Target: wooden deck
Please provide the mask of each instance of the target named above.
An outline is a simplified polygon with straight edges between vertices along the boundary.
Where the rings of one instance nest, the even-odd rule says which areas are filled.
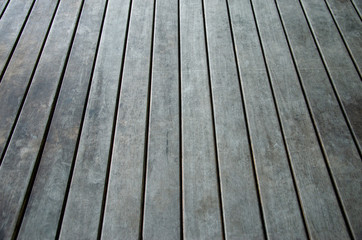
[[[191,239],[306,239],[327,240],[362,239],[362,163],[361,158],[362,136],[362,0],[0,0],[0,239]]]

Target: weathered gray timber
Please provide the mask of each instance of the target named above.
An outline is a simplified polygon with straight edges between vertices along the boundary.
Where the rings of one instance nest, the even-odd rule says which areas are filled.
[[[240,90],[236,60],[234,54],[226,2],[219,0],[211,0],[209,1],[204,1],[205,7],[206,30],[207,36],[207,49],[209,53],[210,75],[213,99],[217,149],[218,153],[221,191],[225,228],[225,237],[229,239],[245,238],[246,239],[259,239],[263,238],[263,233],[257,194],[258,194],[254,175],[247,130],[244,113],[242,97]]]
[[[73,175],[65,210],[63,221],[61,228],[60,239],[97,239],[98,231],[102,209],[102,202],[106,176],[107,165],[110,151],[114,114],[116,108],[117,90],[119,85],[120,75],[127,30],[127,24],[129,15],[130,1],[109,0],[94,71],[88,102],[76,157]]]
[[[31,189],[30,183],[36,172],[36,167],[39,161],[39,153],[43,140],[46,135],[46,130],[55,99],[61,82],[62,72],[66,64],[67,54],[69,50],[75,28],[82,4],[81,0],[62,1],[61,3],[43,53],[34,76],[34,78],[14,132],[0,169],[0,193],[0,206],[7,206],[0,208],[0,239],[10,239],[14,232],[19,216],[23,211],[23,205],[27,191]],[[59,42],[60,37],[64,40]]]
[[[1,19],[0,24],[0,33],[1,31],[0,38],[0,76],[1,76],[7,61],[10,56],[12,51],[15,46],[16,40],[21,33],[21,30],[27,19],[27,16],[32,7],[34,0],[12,0],[9,4],[6,12]]]
[[[274,0],[254,0],[253,2],[257,23],[259,29],[268,68],[270,75],[279,112],[282,129],[284,133],[289,156],[299,195],[309,235],[313,238],[320,239],[349,239],[349,234],[345,222],[334,191],[316,135],[293,63],[283,31],[275,4]]]
[[[72,48],[52,121],[41,158],[39,167],[22,223],[18,237],[18,239],[55,239],[64,199],[66,195],[67,184],[77,143],[78,135],[89,86],[93,63],[95,56],[104,10],[106,4],[106,0],[90,0],[85,2]]]
[[[31,81],[38,62],[37,60],[40,56],[44,42],[51,25],[51,21],[57,6],[58,0],[37,0],[34,6],[31,14],[21,36],[14,52],[1,81],[0,86],[0,156],[3,156],[7,142],[11,136],[11,131],[16,123],[17,116],[26,97],[26,91]],[[44,20],[45,24],[38,24]]]
[[[361,149],[362,139],[362,104],[360,104],[362,100],[362,83],[359,75],[340,36],[326,5],[323,1],[315,0],[302,0],[301,4],[305,13],[317,43],[326,65],[339,99],[341,100],[342,106],[348,117],[348,118],[358,142],[359,149]]]
[[[180,158],[180,144],[179,73],[178,67],[179,61],[178,54],[178,0],[157,0],[156,3],[153,58],[150,111],[148,144],[148,148],[144,211],[143,239],[181,239],[181,207]]]
[[[183,197],[182,201],[183,205],[183,235],[185,239],[221,239],[223,235],[218,192],[218,186],[216,161],[217,161],[214,142],[214,135],[212,109],[207,62],[203,21],[202,1],[180,0],[180,37],[181,57],[182,129],[182,177]]]
[[[251,140],[261,195],[267,235],[269,239],[307,239],[306,232],[303,223],[302,215],[298,205],[297,195],[294,188],[292,175],[289,167],[288,158],[280,128],[278,118],[278,113],[275,107],[272,93],[269,82],[267,70],[265,65],[251,6],[249,1],[240,1],[230,0],[229,3],[230,14],[235,42],[243,92],[245,101]]]
[[[362,22],[358,14],[356,14],[354,7],[350,1],[331,0],[325,0],[327,5],[330,10],[335,21],[340,31],[347,46],[359,72],[360,76],[362,75],[362,40],[361,42],[362,36]]]
[[[340,195],[344,209],[350,222],[355,239],[362,238],[362,220],[360,217],[362,214],[362,178],[362,166],[361,159],[336,98],[324,67],[302,11],[297,1],[278,0],[278,6],[286,31],[305,92],[325,151],[330,169]]]
[[[147,137],[149,97],[149,91],[152,51],[152,46],[154,14],[154,0],[134,0],[133,2],[127,47],[124,66],[118,111],[113,149],[111,163],[102,234],[102,239],[137,239],[141,238],[142,230],[142,224],[144,189],[143,182],[144,184],[145,153],[145,146]],[[143,69],[136,72],[135,69]]]

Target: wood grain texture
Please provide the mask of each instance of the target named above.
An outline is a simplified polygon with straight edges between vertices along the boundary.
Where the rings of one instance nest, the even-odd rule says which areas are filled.
[[[26,17],[31,9],[34,0],[12,0],[9,4],[6,11],[1,19],[0,24],[0,33],[1,31],[0,40],[0,73],[2,73],[7,61],[11,54],[12,50],[15,45],[17,37],[21,32],[22,27],[26,22]]]
[[[33,74],[37,65],[37,60],[40,56],[47,32],[51,26],[51,20],[57,5],[58,0],[38,0],[35,4],[32,12],[25,27],[14,52],[1,81],[0,86],[0,156],[3,156],[6,144],[11,134],[11,130],[21,106],[23,101],[26,97],[26,90],[32,80]],[[38,24],[44,20],[45,24]]]
[[[149,84],[151,67],[153,29],[154,7],[155,0],[134,0],[133,2],[128,40],[122,79],[122,83],[120,95],[111,163],[103,226],[102,239],[136,239],[141,238],[141,227],[144,191],[143,193],[143,188],[145,149],[147,134]],[[135,71],[135,69],[144,69],[141,71]]]
[[[103,195],[106,173],[111,141],[114,115],[116,106],[117,92],[120,78],[120,74],[126,37],[128,16],[130,5],[130,1],[109,0],[98,52],[86,111],[73,173],[72,179],[60,234],[60,239],[96,239],[98,235],[98,229],[100,222]]]
[[[85,105],[94,60],[106,1],[102,0],[92,0],[85,3],[67,66],[52,122],[49,131],[40,162],[38,171],[24,216],[18,237],[18,239],[55,239],[62,208],[64,197],[66,194],[67,184],[76,147],[82,117],[83,109]]]
[[[362,104],[360,104],[362,100],[362,83],[359,75],[340,36],[331,16],[324,2],[317,0],[301,0],[301,4],[304,10],[313,33],[326,65],[339,99],[341,100],[342,106],[348,117],[350,123],[358,142],[359,149],[361,149],[362,139]]]
[[[278,5],[296,63],[312,112],[320,136],[327,156],[329,165],[349,221],[350,222],[355,239],[361,238],[362,221],[360,217],[362,214],[362,191],[361,184],[362,168],[360,155],[351,135],[329,80],[307,24],[300,7],[298,1],[292,1],[278,0]]]
[[[203,21],[202,1],[180,0],[180,7],[181,68],[182,104],[182,156],[183,180],[182,184],[183,188],[183,203],[184,239],[221,239],[223,235],[218,192],[218,186],[216,161],[217,161],[214,142],[214,135],[212,109],[208,71],[205,41]]]
[[[181,190],[180,175],[180,130],[179,99],[178,42],[178,0],[156,0],[154,44],[151,93],[148,148],[144,213],[143,239],[181,239],[181,198],[180,194]]]
[[[279,111],[282,128],[284,132],[289,155],[305,219],[310,237],[318,239],[349,239],[349,234],[330,179],[308,110],[293,63],[283,31],[275,4],[272,0],[266,1],[254,0],[253,4],[263,46]]]
[[[249,1],[238,1],[230,0],[229,2],[232,25],[234,35],[242,86],[246,107],[246,111],[248,118],[248,122],[253,150],[264,214],[267,237],[271,239],[306,239],[307,237],[304,227],[302,214],[299,208],[297,195],[294,188],[292,175],[289,167],[288,158],[279,124],[277,112],[270,87],[267,70],[265,65],[251,6]]]
[[[362,75],[362,40],[361,42],[362,36],[362,22],[359,16],[356,12],[351,2],[350,1],[330,0],[325,0],[326,3],[337,25],[350,52],[355,63],[360,76]]]
[[[53,107],[53,102],[57,92],[61,79],[62,71],[66,64],[67,52],[70,46],[72,37],[81,7],[82,0],[63,1],[60,6],[43,53],[41,58],[21,114],[0,169],[0,192],[2,193],[0,199],[0,206],[4,206],[0,209],[0,239],[10,239],[13,233],[17,219],[22,210],[22,206],[28,185],[31,180],[34,168],[37,164],[39,151],[46,133],[46,129],[49,117]],[[63,41],[59,42],[61,36]]]

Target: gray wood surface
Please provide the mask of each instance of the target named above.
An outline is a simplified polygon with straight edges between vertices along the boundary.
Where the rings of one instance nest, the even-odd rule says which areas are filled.
[[[182,128],[182,169],[183,173],[182,177],[183,195],[183,234],[185,239],[221,239],[223,234],[222,230],[218,190],[218,186],[216,160],[217,162],[214,140],[214,135],[212,109],[208,71],[203,22],[203,14],[201,1],[180,0],[180,36],[181,56]]]
[[[360,16],[356,12],[351,2],[350,1],[330,0],[325,0],[328,7],[331,12],[334,19],[337,25],[350,52],[355,63],[360,76],[362,75],[362,23]]]
[[[303,217],[299,208],[297,195],[294,188],[292,175],[288,163],[288,158],[280,128],[278,118],[278,114],[275,106],[266,68],[263,57],[251,6],[249,1],[241,1],[229,0],[229,6],[233,30],[244,97],[245,101],[251,140],[261,195],[267,235],[268,239],[306,239],[307,237],[303,222]]]
[[[281,121],[282,129],[285,135],[286,144],[296,182],[301,203],[306,223],[310,237],[317,239],[349,239],[349,234],[330,179],[325,163],[302,92],[283,31],[275,4],[274,0],[254,0],[253,3],[267,64],[269,70]]]
[[[8,4],[10,1],[11,0],[1,0],[0,3],[0,19],[1,19],[6,9]]]
[[[64,199],[66,194],[67,184],[76,147],[82,117],[83,109],[85,105],[94,60],[106,1],[102,0],[91,0],[85,2],[77,31],[68,62],[62,85],[53,118],[41,158],[38,171],[24,216],[18,237],[18,239],[55,239]]]
[[[32,12],[25,27],[14,52],[1,81],[0,86],[0,156],[3,156],[6,144],[11,134],[11,130],[17,116],[18,112],[21,108],[22,103],[26,96],[25,97],[26,90],[32,80],[33,72],[37,65],[37,60],[40,55],[45,36],[51,25],[50,23],[58,2],[57,0],[38,0],[35,4]],[[46,23],[40,24],[38,23],[43,21]]]
[[[144,213],[143,239],[181,239],[181,207],[180,158],[180,141],[179,76],[178,66],[179,62],[178,54],[178,0],[157,0],[156,5],[153,61],[151,91],[150,116],[149,125],[148,148]]]
[[[360,0],[351,0],[352,4],[353,2],[354,7],[356,10],[356,11],[360,17],[361,19],[362,17],[362,1]]]
[[[141,238],[142,231],[141,227],[143,210],[143,196],[144,198],[143,186],[145,161],[145,147],[147,135],[148,107],[152,50],[154,7],[154,0],[134,0],[133,2],[129,33],[123,73],[115,135],[114,144],[112,155],[109,180],[103,224],[102,239],[136,239]],[[142,69],[142,71],[135,71],[135,69]]]
[[[0,74],[2,73],[7,61],[11,54],[13,47],[15,46],[16,40],[21,32],[22,27],[26,22],[26,17],[32,6],[34,1],[32,0],[12,0],[9,4],[6,12],[1,19],[0,24],[0,33],[1,31],[0,40]]]
[[[330,167],[345,210],[353,232],[355,239],[362,239],[362,220],[360,217],[362,214],[362,178],[362,168],[361,159],[357,149],[342,113],[318,52],[298,1],[279,0],[278,5],[281,15],[301,79],[321,139],[328,159],[328,163]]]
[[[240,90],[236,61],[234,54],[226,2],[221,0],[204,1],[205,7],[206,29],[207,34],[210,69],[210,74],[213,98],[216,136],[220,173],[226,238],[233,239],[243,238],[248,239],[259,239],[263,238],[263,233],[257,194],[258,194],[255,181],[246,124],[245,119],[242,98]]]
[[[37,69],[25,103],[0,169],[0,190],[1,194],[0,199],[0,206],[7,206],[0,208],[0,238],[5,239],[10,239],[14,231],[19,215],[22,214],[24,200],[28,185],[31,180],[34,168],[37,164],[39,151],[44,137],[49,116],[52,110],[53,103],[61,76],[66,63],[67,53],[71,43],[72,36],[81,6],[82,1],[78,0],[65,1],[60,4],[58,13],[56,17]],[[59,42],[59,37],[64,40]]]
[[[362,84],[361,79],[347,51],[330,14],[327,9],[327,7],[323,1],[315,0],[302,0],[301,4],[304,10],[319,48],[323,56],[324,61],[326,65],[339,98],[341,101],[343,108],[347,115],[350,123],[358,142],[359,149],[361,149],[362,139],[362,104],[360,104],[362,100]]]
[[[72,179],[60,234],[60,239],[95,239],[97,238],[102,208],[102,203],[109,153],[112,134],[113,122],[122,62],[124,45],[126,40],[127,25],[130,1],[109,0],[95,66],[93,78],[82,130]]]

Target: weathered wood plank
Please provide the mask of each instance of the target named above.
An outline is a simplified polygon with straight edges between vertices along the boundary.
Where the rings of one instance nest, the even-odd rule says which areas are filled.
[[[267,64],[270,74],[278,109],[282,127],[293,171],[309,234],[311,238],[320,239],[349,239],[349,234],[331,182],[309,113],[288,47],[283,30],[275,4],[274,0],[253,0],[254,11],[256,16]]]
[[[20,39],[4,74],[0,86],[0,156],[3,156],[6,144],[11,134],[11,130],[14,125],[19,111],[26,96],[25,95],[27,89],[32,79],[32,75],[37,65],[37,60],[40,56],[44,42],[51,25],[51,20],[56,11],[58,0],[37,0]],[[44,24],[39,24],[39,22],[44,22]]]
[[[52,122],[50,128],[43,151],[39,167],[22,223],[18,237],[18,239],[55,239],[62,208],[64,197],[66,193],[67,184],[76,147],[82,116],[83,110],[86,100],[94,60],[106,1],[104,0],[90,0],[85,2],[83,10],[67,66]]]
[[[359,153],[354,142],[344,118],[324,67],[302,11],[299,5],[298,1],[278,0],[278,6],[286,31],[301,79],[309,103],[326,153],[331,171],[352,229],[355,239],[362,238],[362,197],[362,165]]]
[[[155,29],[151,91],[148,149],[144,214],[143,239],[181,239],[181,198],[180,194],[181,190],[180,175],[180,127],[179,102],[178,39],[178,0],[156,0],[155,25]]]
[[[62,1],[60,6],[46,44],[26,100],[11,140],[0,169],[0,190],[1,194],[0,199],[0,239],[10,239],[15,229],[19,215],[23,211],[22,207],[29,183],[33,177],[33,170],[35,170],[39,160],[38,155],[41,148],[43,138],[45,137],[49,116],[52,110],[55,98],[57,94],[61,80],[62,71],[66,64],[67,55],[72,39],[73,32],[81,9],[82,0]]]
[[[214,135],[212,109],[208,71],[204,31],[202,1],[180,0],[180,47],[181,61],[182,127],[182,170],[183,174],[182,178],[183,196],[183,235],[185,239],[221,239],[223,235],[218,192],[218,186],[216,160],[217,162],[214,140]]]
[[[256,185],[248,136],[244,113],[242,96],[240,90],[239,79],[236,61],[234,53],[226,2],[222,0],[210,0],[204,1],[205,7],[206,28],[210,67],[210,74],[214,107],[216,138],[220,173],[225,231],[226,238],[263,239],[263,230],[262,223],[258,201],[258,191]]]
[[[109,154],[112,134],[114,114],[117,99],[120,74],[127,31],[130,4],[130,0],[109,0],[98,52],[86,111],[83,125],[71,184],[67,201],[62,225],[60,235],[60,239],[97,239],[98,231],[102,209],[102,202]]]
[[[332,81],[342,105],[342,106],[348,117],[350,123],[358,142],[359,149],[361,149],[362,139],[362,104],[360,104],[362,100],[362,83],[359,75],[347,51],[330,14],[324,2],[317,0],[302,0],[301,3],[317,43],[317,45],[320,50],[329,73],[331,75]]]
[[[330,0],[325,0],[327,5],[330,10],[337,25],[340,30],[342,35],[351,54],[361,77],[362,74],[362,40],[361,42],[362,36],[362,22],[359,16],[356,12],[351,2],[350,1]]]
[[[15,46],[16,40],[21,33],[22,26],[26,24],[27,16],[29,12],[32,8],[34,0],[12,0],[9,4],[6,11],[1,19],[0,24],[0,33],[1,31],[0,40],[0,78],[2,74],[7,61],[11,54],[12,50]]]
[[[239,68],[250,132],[251,141],[259,183],[261,199],[263,207],[267,237],[270,239],[305,239],[307,238],[302,215],[298,203],[297,194],[293,184],[293,180],[288,161],[288,157],[283,140],[276,109],[261,48],[250,1],[242,1],[228,0],[232,25]]]
[[[144,161],[146,157],[145,152],[148,122],[149,87],[151,66],[154,13],[154,0],[134,0],[132,10],[125,62],[122,78],[122,84],[119,103],[114,143],[111,162],[109,181],[104,217],[102,239],[136,239],[141,238],[142,231],[141,227],[142,223],[144,188]]]

